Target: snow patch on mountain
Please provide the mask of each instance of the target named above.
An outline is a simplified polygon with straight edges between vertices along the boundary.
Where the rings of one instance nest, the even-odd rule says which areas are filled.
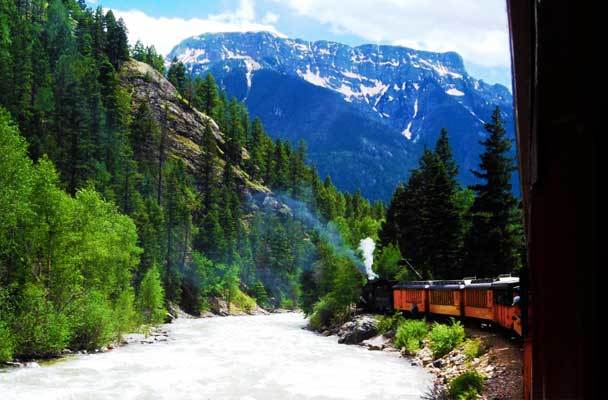
[[[455,88],[451,88],[447,90],[446,89],[446,93],[449,95],[454,96],[464,96],[465,94],[465,93]]]
[[[301,70],[297,70],[297,74],[302,78],[312,84],[318,86],[332,89],[327,79],[322,77],[321,76],[318,67],[316,73],[313,73],[310,68],[310,65],[307,65],[306,72],[301,72]]]

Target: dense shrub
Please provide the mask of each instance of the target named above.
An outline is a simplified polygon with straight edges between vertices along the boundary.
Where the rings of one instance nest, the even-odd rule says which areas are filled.
[[[257,282],[253,287],[252,291],[253,296],[256,300],[257,304],[261,307],[268,307],[269,303],[269,299],[268,294],[262,282],[261,281],[257,281]]]
[[[115,332],[117,336],[121,335],[132,330],[136,327],[138,320],[138,316],[134,307],[135,305],[135,297],[133,288],[129,287],[123,291],[122,291],[115,302],[114,309],[114,320]]]
[[[13,332],[17,332],[15,354],[43,356],[59,354],[68,344],[69,336],[69,326],[67,317],[56,309],[53,303],[46,298],[46,291],[43,286],[32,284],[26,284],[20,298],[18,310],[13,325]]]
[[[295,309],[296,306],[294,302],[291,298],[286,297],[282,297],[280,303],[280,308],[284,309],[291,310]]]
[[[487,346],[482,340],[478,338],[469,339],[464,342],[463,347],[463,351],[467,358],[471,360],[480,356],[484,354],[487,350]]]
[[[161,283],[160,276],[156,267],[153,267],[146,272],[141,282],[137,299],[137,304],[142,316],[143,322],[149,324],[159,323],[163,322],[167,311],[164,308],[164,291]]]
[[[476,371],[468,371],[451,380],[448,386],[448,392],[451,398],[457,400],[472,400],[477,399],[478,395],[482,393],[483,387],[484,377]]]
[[[233,296],[232,301],[235,306],[242,310],[247,312],[251,312],[255,310],[256,304],[255,300],[246,294],[241,291],[240,289],[236,289]]]
[[[4,321],[0,320],[0,363],[11,360],[13,355],[14,349],[14,339],[11,331],[8,326]]]
[[[406,320],[397,327],[395,338],[395,345],[397,348],[401,348],[405,347],[408,352],[413,353],[420,349],[422,341],[428,333],[428,326],[425,320]]]
[[[338,317],[341,308],[337,302],[330,296],[325,296],[319,301],[314,305],[312,313],[310,317],[309,324],[313,329],[321,329],[330,326]]]
[[[429,346],[433,353],[434,357],[441,357],[448,353],[464,340],[465,334],[464,329],[461,323],[452,319],[451,324],[449,325],[434,323],[430,335],[430,342]]]
[[[8,303],[8,291],[3,288],[0,288],[0,363],[11,360],[13,356],[14,348],[14,338],[10,328],[10,323],[9,318],[12,314]]]
[[[89,350],[98,348],[112,341],[117,336],[115,328],[113,311],[110,304],[100,292],[93,290],[84,295],[80,301],[76,302],[73,312],[70,319],[71,327],[71,337],[70,344],[73,349],[81,348]]]
[[[377,325],[379,334],[383,334],[390,331],[395,330],[406,320],[401,314],[397,313],[391,316],[382,316],[378,318],[378,323]]]

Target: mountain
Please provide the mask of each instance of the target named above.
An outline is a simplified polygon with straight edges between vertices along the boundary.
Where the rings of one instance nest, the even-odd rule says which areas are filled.
[[[503,110],[509,136],[513,138],[513,120],[512,97],[508,89],[500,85],[490,85],[469,75],[465,70],[462,58],[455,52],[436,53],[395,46],[364,45],[355,47],[328,41],[310,42],[282,37],[266,32],[204,34],[184,40],[172,50],[167,59],[175,58],[184,63],[192,75],[203,75],[210,71],[228,94],[245,102],[252,115],[260,118],[272,136],[292,141],[305,140],[309,148],[309,157],[322,175],[329,175],[339,188],[350,191],[358,189],[369,199],[388,199],[397,183],[407,177],[425,146],[433,147],[441,128],[447,127],[459,170],[459,180],[464,184],[475,182],[470,170],[477,167],[482,146],[478,142],[486,135],[482,125],[497,105]]]

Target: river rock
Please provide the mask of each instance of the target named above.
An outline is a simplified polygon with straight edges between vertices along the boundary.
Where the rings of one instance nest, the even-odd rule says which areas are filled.
[[[346,344],[357,344],[376,335],[377,335],[377,321],[374,317],[363,315],[365,316],[358,316],[352,321],[347,322],[340,327],[338,334],[339,338],[338,342]]]
[[[10,367],[19,368],[25,367],[24,366],[22,363],[14,361],[8,361],[3,364],[8,366]]]
[[[209,302],[210,309],[214,314],[222,316],[226,316],[230,315],[227,303],[223,299],[215,298],[211,298],[210,297]]]
[[[362,346],[366,346],[369,350],[383,350],[389,346],[391,342],[389,338],[383,335],[379,335],[363,341],[361,343]]]

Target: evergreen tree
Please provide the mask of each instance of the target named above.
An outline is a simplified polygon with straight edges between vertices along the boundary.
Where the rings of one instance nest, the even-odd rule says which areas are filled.
[[[110,9],[105,16],[106,34],[106,53],[113,66],[117,69],[121,66],[123,62],[129,59],[129,51],[126,27],[123,20],[121,19],[117,21],[112,11]]]
[[[171,63],[167,76],[167,79],[172,83],[179,93],[183,95],[186,90],[187,80],[185,67],[183,63],[178,61],[177,58],[174,58]]]
[[[479,171],[472,171],[481,182],[470,187],[475,193],[475,199],[470,210],[471,226],[466,242],[466,259],[465,263],[466,273],[470,275],[491,276],[511,272],[519,266],[519,253],[517,231],[517,224],[516,201],[512,194],[510,181],[512,172],[515,168],[513,161],[508,155],[511,145],[503,125],[500,109],[497,107],[493,113],[490,122],[485,124],[485,128],[488,133],[488,137],[480,143],[485,146],[485,151],[480,157]]]

